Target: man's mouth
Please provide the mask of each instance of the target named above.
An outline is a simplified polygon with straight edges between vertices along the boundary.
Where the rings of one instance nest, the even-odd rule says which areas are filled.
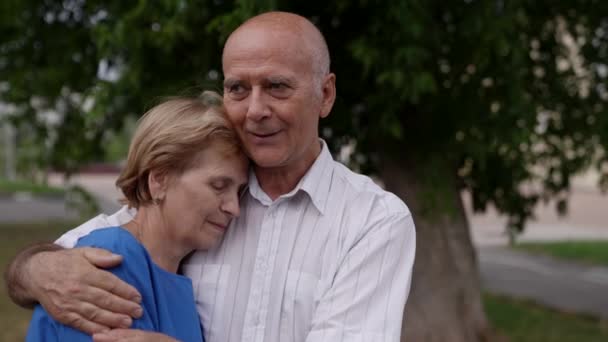
[[[273,137],[277,135],[280,131],[266,132],[251,132],[250,130],[249,134],[256,140],[266,140]]]
[[[210,224],[220,230],[224,231],[228,228],[228,224],[224,224],[211,221],[208,221]]]

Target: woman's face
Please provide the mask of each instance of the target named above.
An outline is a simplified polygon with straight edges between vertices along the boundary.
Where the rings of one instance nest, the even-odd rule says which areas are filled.
[[[215,146],[211,145],[200,153],[197,157],[198,164],[189,169],[179,176],[169,178],[161,208],[163,219],[167,221],[165,225],[169,229],[168,236],[181,245],[193,249],[207,249],[216,245],[222,238],[232,218],[239,215],[239,198],[240,190],[246,185],[248,172],[248,161],[243,154],[228,154]]]

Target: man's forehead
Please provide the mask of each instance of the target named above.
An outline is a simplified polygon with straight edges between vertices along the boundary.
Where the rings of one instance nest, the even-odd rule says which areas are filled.
[[[290,30],[285,30],[273,29],[269,27],[257,27],[247,28],[247,27],[238,30],[231,35],[224,46],[223,56],[239,53],[255,52],[258,55],[263,56],[264,53],[269,54],[279,51],[287,51],[295,49],[299,47],[308,45],[305,38]]]
[[[223,83],[225,87],[229,87],[242,84],[257,83],[261,84],[282,83],[293,85],[299,84],[298,79],[293,73],[286,74],[274,73],[268,73],[266,74],[262,73],[258,74],[244,73],[232,73],[227,75],[224,75],[224,79]]]
[[[313,61],[310,51],[307,51],[304,45],[284,39],[270,39],[265,38],[258,40],[238,40],[231,42],[224,51],[222,62],[224,77],[235,76],[239,74],[254,74],[264,76],[277,76],[290,77],[299,70],[307,70]]]

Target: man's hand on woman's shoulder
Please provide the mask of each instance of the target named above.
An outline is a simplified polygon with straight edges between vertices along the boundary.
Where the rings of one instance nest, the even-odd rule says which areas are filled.
[[[112,328],[127,328],[131,326],[132,318],[139,318],[143,312],[140,306],[141,297],[137,290],[109,272],[99,269],[117,266],[122,261],[122,257],[101,249],[85,248],[63,249],[46,244],[45,248],[33,246],[19,253],[9,266],[6,275],[6,280],[10,295],[17,304],[26,306],[33,302],[39,302],[52,317],[62,323],[90,334],[106,331]]]

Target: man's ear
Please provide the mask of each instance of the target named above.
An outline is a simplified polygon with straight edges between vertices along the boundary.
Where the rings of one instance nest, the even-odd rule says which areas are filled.
[[[320,114],[320,118],[326,118],[330,113],[336,98],[336,85],[335,87],[336,78],[335,74],[331,73],[325,76],[322,86],[322,104]]]
[[[148,187],[153,201],[155,202],[164,200],[166,194],[166,190],[168,185],[168,175],[164,172],[160,172],[156,170],[150,170],[148,177]]]

